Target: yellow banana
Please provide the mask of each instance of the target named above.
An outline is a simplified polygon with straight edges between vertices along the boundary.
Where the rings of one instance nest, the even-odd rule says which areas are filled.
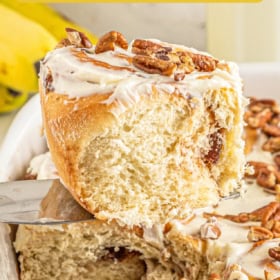
[[[0,23],[2,27],[0,31],[0,113],[15,109],[23,104],[29,93],[37,92],[38,88],[37,75],[39,61],[44,57],[47,52],[55,47],[58,42],[66,36],[65,28],[70,27],[76,29],[85,33],[94,44],[97,38],[82,28],[72,23],[47,6],[37,3],[22,3],[17,0],[0,0]],[[17,92],[21,94],[11,94]]]
[[[22,69],[22,61],[18,61],[17,66],[11,71],[7,66],[6,71],[0,71],[0,82],[11,85],[18,90],[28,90],[34,93],[37,89],[37,84],[32,82],[36,79],[36,74],[33,63],[43,58],[47,51],[55,47],[57,43],[57,39],[40,25],[5,6],[0,5],[0,15],[1,13],[0,21],[2,24],[2,28],[0,28],[0,41],[3,47],[6,46],[10,53],[5,56],[1,55],[0,60],[0,64],[5,65],[5,64],[9,65],[11,61],[15,62],[12,53],[26,61],[25,65],[26,69]],[[27,78],[25,85],[20,83],[21,79],[14,78],[16,76],[20,76],[27,74],[29,78]],[[26,87],[32,84],[30,88]]]
[[[16,0],[1,0],[1,4],[6,6],[29,18],[43,26],[50,32],[59,40],[63,39],[65,36],[65,28],[70,27],[78,30],[86,34],[89,39],[90,39],[92,43],[96,43],[97,37],[92,34],[87,30],[76,24],[67,19],[63,16],[49,7],[43,4],[37,3],[22,3],[22,1]]]
[[[34,92],[37,90],[37,86],[38,80],[34,68],[33,64],[28,61],[23,53],[17,52],[6,44],[5,45],[1,39],[0,42],[0,84],[4,84],[8,87],[12,88],[18,91],[25,91]]]
[[[26,92],[20,92],[10,88],[5,87],[5,86],[0,84],[0,114],[3,113],[7,113],[17,109],[23,105],[26,101],[28,98],[29,94]]]

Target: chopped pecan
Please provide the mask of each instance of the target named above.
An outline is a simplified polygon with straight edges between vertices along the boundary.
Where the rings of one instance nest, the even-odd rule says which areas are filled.
[[[148,73],[153,74],[161,74],[167,76],[168,76],[172,75],[176,68],[176,65],[172,62],[157,59],[149,56],[139,55],[135,55],[132,60],[133,65],[138,68]]]
[[[278,261],[280,261],[280,246],[276,247],[274,247],[269,249],[268,252],[269,256],[274,259]]]
[[[149,56],[154,54],[157,56],[165,56],[172,51],[172,48],[168,47],[164,47],[161,45],[157,43],[147,40],[135,39],[132,45],[132,53],[139,55],[147,55]]]
[[[270,136],[276,137],[280,137],[280,126],[276,125],[274,125],[266,123],[263,127],[262,130],[264,133]]]
[[[280,154],[276,154],[278,155],[275,155],[273,159],[275,164],[276,164],[277,168],[280,169]]]
[[[136,59],[138,61],[134,61],[134,65],[144,71],[151,73],[157,73],[165,75],[169,75],[174,74],[174,80],[178,81],[182,80],[185,76],[184,74],[189,74],[195,70],[207,72],[213,71],[217,66],[218,62],[217,60],[209,56],[194,53],[176,48],[168,47],[165,46],[153,41],[136,39],[133,43],[132,48],[132,53],[136,54]],[[169,62],[165,65],[172,65],[172,71],[168,71],[163,74],[162,71],[154,70],[156,64],[160,64],[161,61]],[[143,62],[145,56],[147,61],[151,59],[153,67],[148,66],[145,64],[150,64],[150,62]],[[140,64],[139,62],[139,57],[137,56],[142,56]],[[156,67],[157,70],[160,67]]]
[[[184,79],[185,77],[185,73],[175,73],[174,76],[174,80],[176,81],[180,81]]]
[[[45,88],[45,93],[46,93],[50,92],[54,90],[53,83],[53,77],[51,72],[50,69],[44,78],[43,85],[44,90]]]
[[[217,220],[215,217],[211,217],[206,223],[202,225],[200,229],[201,237],[207,239],[217,239],[220,237],[221,233],[221,231],[218,225]]]
[[[76,47],[81,48],[91,48],[92,46],[92,44],[85,34],[76,30],[72,28],[66,28],[67,36],[70,43]],[[65,43],[67,43],[66,41]]]
[[[257,106],[263,108],[272,108],[277,105],[277,102],[273,99],[260,99],[252,98],[250,99],[250,103],[249,107],[251,108],[255,106]]]
[[[268,151],[273,153],[278,152],[280,151],[280,137],[273,137],[269,138],[263,145],[262,148],[264,151]]]
[[[204,55],[200,54],[193,53],[189,53],[189,54],[191,57],[194,64],[195,64],[195,68],[199,71],[208,72],[214,71],[216,69],[218,62],[219,61],[209,56]]]
[[[276,114],[280,114],[280,105],[279,104],[275,104],[272,108],[272,111]]]
[[[220,128],[218,131],[214,133],[209,136],[210,149],[206,155],[205,154],[204,161],[207,163],[213,164],[217,163],[220,157],[221,152],[223,145],[223,138],[222,136],[223,132]]]
[[[259,242],[257,241],[272,239],[273,237],[273,233],[269,230],[263,227],[257,226],[254,226],[250,227],[247,237],[250,242]]]
[[[280,203],[278,202],[272,202],[268,204],[249,213],[245,212],[240,213],[237,215],[221,215],[213,213],[204,213],[203,215],[204,217],[209,219],[211,217],[217,217],[229,220],[233,222],[240,223],[244,223],[249,221],[253,221],[255,222],[260,221],[262,227],[266,227],[267,226],[269,221],[274,220],[274,216],[275,216],[277,212],[277,218],[278,216],[278,211],[280,208]]]
[[[251,112],[246,113],[244,117],[245,121],[247,122],[250,127],[255,128],[261,128],[271,119],[273,114],[271,110],[269,108],[265,108],[259,112],[255,113],[251,111]]]
[[[108,51],[112,51],[115,49],[115,45],[116,45],[124,49],[126,49],[128,48],[128,44],[126,40],[122,34],[116,31],[110,31],[101,37],[97,43],[95,49],[95,53],[97,54]]]
[[[280,203],[275,201],[270,203],[266,206],[266,210],[262,216],[261,219],[261,225],[265,227],[268,227],[267,223],[272,220],[274,220],[274,217],[275,215],[278,211],[280,207]]]
[[[258,178],[256,177],[260,174],[261,170],[275,171],[276,170],[273,165],[262,162],[256,161],[249,161],[247,162],[248,166],[250,166],[254,168],[254,173],[252,174],[245,175],[248,177]]]
[[[274,236],[274,238],[279,238],[280,236],[280,221],[275,219],[273,226],[271,230]]]
[[[68,38],[65,38],[63,39],[57,44],[55,48],[58,49],[59,48],[66,47],[72,45]]]
[[[277,182],[277,178],[274,172],[267,169],[268,168],[263,168],[261,169],[260,169],[256,180],[259,185],[266,188],[274,188]]]
[[[278,114],[274,115],[270,121],[270,123],[271,125],[280,126],[280,113],[276,113]]]

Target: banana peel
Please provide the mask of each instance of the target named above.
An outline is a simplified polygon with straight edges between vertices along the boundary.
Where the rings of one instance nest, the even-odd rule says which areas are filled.
[[[94,44],[98,38],[86,30],[66,19],[49,7],[43,4],[35,3],[23,3],[17,0],[0,0],[0,20],[2,28],[0,30],[0,113],[11,111],[20,107],[28,97],[30,93],[34,93],[38,91],[38,65],[40,60],[45,56],[47,52],[53,49],[59,41],[66,37],[65,27],[69,27],[84,32]]]

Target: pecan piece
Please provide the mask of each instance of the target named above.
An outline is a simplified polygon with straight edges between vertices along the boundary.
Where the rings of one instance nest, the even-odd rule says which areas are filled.
[[[263,145],[262,148],[264,151],[268,151],[273,153],[278,152],[280,151],[280,137],[271,137],[273,138],[269,138]]]
[[[168,76],[172,75],[176,67],[174,63],[167,61],[157,59],[152,57],[141,55],[135,55],[132,60],[133,65],[141,70],[151,74],[161,74],[167,76]]]
[[[271,119],[273,114],[271,110],[269,108],[265,108],[265,109],[259,112],[254,114],[255,113],[250,112],[246,114],[245,114],[244,118],[250,127],[255,128],[261,128]]]
[[[214,133],[209,136],[210,149],[206,155],[205,156],[204,160],[206,163],[215,164],[217,163],[220,157],[221,151],[223,146],[222,131],[220,128],[218,131]]]
[[[248,233],[247,237],[250,242],[259,242],[257,241],[272,239],[273,237],[273,233],[269,230],[266,228],[258,226],[251,226]]]
[[[261,218],[261,225],[265,227],[269,227],[268,224],[269,221],[274,220],[274,217],[275,215],[278,211],[280,207],[280,203],[278,202],[271,202],[266,206],[266,210]]]
[[[260,169],[256,180],[259,185],[266,188],[274,188],[277,182],[277,178],[274,172],[267,169],[268,168],[263,168],[261,169]]]
[[[219,238],[221,234],[221,231],[218,225],[217,220],[215,217],[211,217],[206,223],[201,226],[200,231],[201,237],[205,239],[210,239],[214,240]]]
[[[254,173],[252,174],[246,174],[246,177],[250,177],[257,178],[257,177],[263,169],[270,171],[275,171],[275,170],[274,166],[263,162],[255,161],[248,161],[247,163],[249,166],[254,168]]]
[[[180,81],[184,79],[185,77],[185,73],[175,73],[174,76],[174,80],[176,81]]]
[[[112,51],[115,49],[115,45],[116,45],[124,49],[126,49],[128,48],[128,44],[126,40],[122,34],[116,31],[110,31],[101,37],[97,43],[95,49],[95,53],[97,54],[108,51]]]
[[[279,247],[274,247],[269,249],[268,252],[269,256],[274,259],[278,261],[280,261],[280,247],[278,246]]]
[[[279,126],[266,123],[263,127],[262,130],[264,133],[270,136],[276,137],[280,137],[280,128]]]
[[[270,121],[270,123],[271,125],[280,126],[280,113],[279,113],[275,115],[274,115]]]
[[[280,169],[280,154],[278,154],[274,157],[274,161],[278,169]]]
[[[219,61],[209,56],[204,55],[200,54],[190,53],[189,51],[189,56],[191,57],[196,69],[199,71],[208,72],[214,71],[216,69],[218,62]]]
[[[58,49],[59,48],[66,47],[72,45],[70,41],[68,40],[70,39],[65,38],[63,39],[57,44],[55,48]]]
[[[280,236],[280,224],[279,220],[275,220],[277,219],[280,217],[276,218],[275,219],[272,229],[272,232],[274,236],[274,238],[279,238]]]
[[[43,86],[45,90],[45,94],[46,93],[53,91],[54,91],[53,82],[53,77],[51,72],[50,69],[44,78],[43,85]]]
[[[257,106],[263,108],[272,108],[277,105],[277,102],[273,99],[261,99],[251,98],[250,101],[249,109],[250,108],[254,107],[252,106]]]
[[[135,39],[132,45],[132,53],[139,55],[151,55],[155,54],[157,57],[161,59],[160,56],[165,56],[172,51],[172,48],[168,47],[164,47],[161,45],[151,41],[147,40]],[[165,57],[163,60],[164,60],[167,58]]]
[[[85,34],[76,30],[72,28],[66,28],[67,36],[70,43],[76,47],[81,48],[91,48],[92,46],[92,44],[88,38]],[[67,41],[64,42],[67,43]]]

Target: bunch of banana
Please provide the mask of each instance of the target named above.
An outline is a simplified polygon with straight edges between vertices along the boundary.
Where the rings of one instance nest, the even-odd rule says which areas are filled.
[[[0,32],[0,113],[8,112],[18,108],[23,104],[31,93],[37,92],[39,61],[45,56],[46,52],[54,48],[59,41],[65,37],[65,28],[70,27],[76,29],[85,33],[94,44],[97,38],[82,28],[69,21],[46,5],[35,3],[23,3],[18,0],[0,0],[0,21],[1,25]]]

